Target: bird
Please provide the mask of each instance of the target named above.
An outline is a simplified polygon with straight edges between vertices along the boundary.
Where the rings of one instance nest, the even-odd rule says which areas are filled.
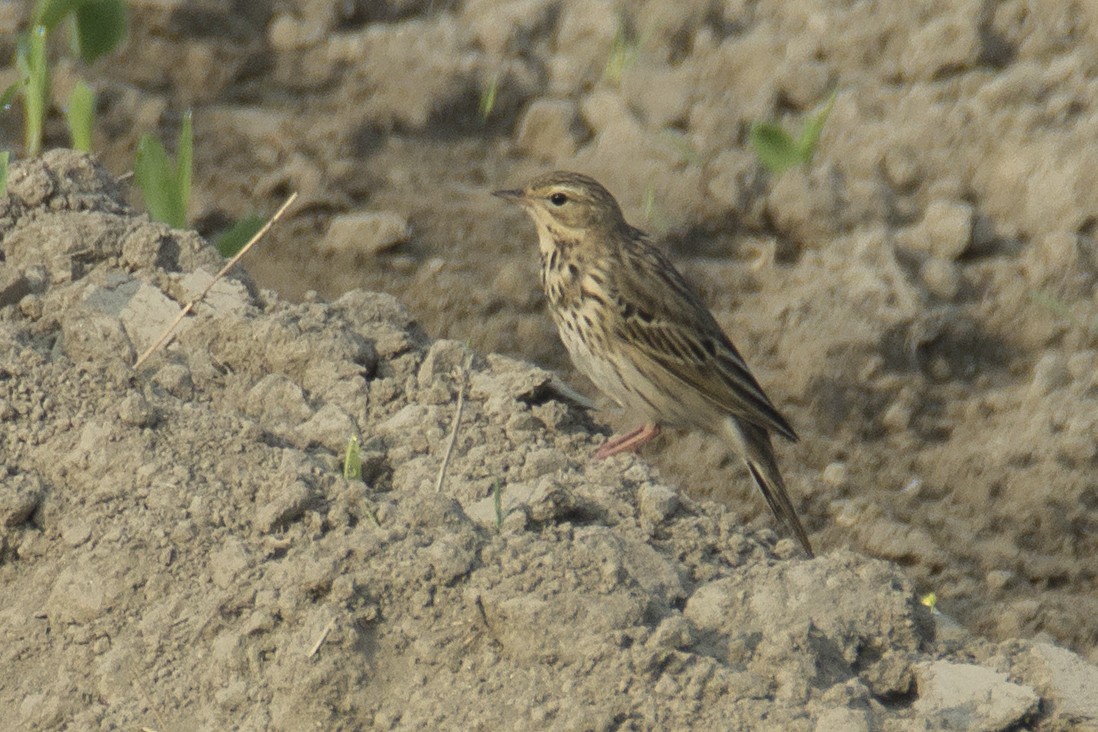
[[[496,190],[493,195],[520,206],[534,221],[538,238],[541,283],[558,333],[576,368],[617,405],[643,415],[646,421],[631,432],[612,437],[594,454],[597,459],[636,449],[660,434],[661,425],[700,430],[725,440],[744,463],[775,517],[791,531],[809,558],[815,557],[809,538],[791,502],[771,442],[772,432],[794,443],[799,439],[789,422],[770,401],[738,351],[701,298],[647,234],[627,222],[615,197],[595,179],[576,172],[556,171],[537,176],[520,189]]]

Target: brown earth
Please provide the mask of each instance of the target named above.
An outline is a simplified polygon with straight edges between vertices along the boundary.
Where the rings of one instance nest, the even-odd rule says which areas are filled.
[[[1098,211],[1098,10],[1083,2],[927,2],[897,6],[761,2],[618,3],[516,2],[269,3],[135,2],[129,48],[89,70],[61,66],[54,89],[60,103],[77,71],[99,90],[98,155],[115,176],[128,171],[141,132],[173,138],[182,109],[194,107],[197,139],[194,220],[211,237],[235,217],[273,209],[291,189],[304,199],[247,267],[256,281],[304,304],[299,312],[270,295],[225,294],[251,306],[343,318],[365,344],[379,341],[366,325],[405,317],[357,294],[332,316],[307,291],[332,299],[356,287],[394,294],[429,336],[466,340],[477,353],[500,352],[539,363],[575,382],[540,302],[532,226],[487,194],[550,167],[594,173],[619,197],[633,222],[656,232],[707,299],[803,440],[780,450],[788,481],[825,563],[857,562],[842,549],[895,562],[917,593],[936,592],[940,609],[982,637],[1056,642],[1098,661],[1095,516],[1096,484],[1095,216]],[[100,403],[37,411],[55,440],[123,407],[126,387],[217,403],[229,388],[252,394],[217,411],[217,428],[169,417],[177,444],[205,447],[151,459],[149,445],[173,444],[152,422],[101,424],[82,437],[88,455],[116,430],[137,431],[147,474],[117,451],[65,468],[71,446],[41,438],[40,464],[3,456],[11,476],[32,475],[12,513],[41,537],[37,553],[21,527],[7,540],[3,570],[46,593],[70,560],[111,559],[128,589],[84,618],[49,613],[36,622],[82,628],[83,639],[44,635],[17,653],[73,665],[67,686],[43,670],[24,679],[78,689],[87,663],[72,648],[101,661],[117,629],[148,611],[131,590],[148,557],[120,563],[119,547],[184,545],[175,527],[190,521],[199,538],[180,583],[214,571],[203,551],[244,530],[278,543],[334,533],[328,484],[306,481],[300,514],[254,527],[232,515],[241,504],[278,513],[279,498],[233,483],[220,451],[260,442],[265,449],[319,449],[330,468],[348,431],[380,437],[373,387],[348,385],[360,372],[307,363],[306,345],[272,325],[248,322],[232,357],[176,351],[187,373],[123,378],[121,365],[88,367],[104,356],[121,359],[147,337],[116,318],[139,280],[178,301],[187,288],[167,275],[215,266],[209,252],[147,259],[130,223],[118,223],[90,249],[137,251],[88,261],[83,247],[45,244],[66,231],[20,235],[36,245],[17,262],[4,234],[6,314],[23,346],[57,373],[27,393],[62,404],[61,383],[81,397],[102,368],[114,375]],[[618,528],[617,510],[575,508],[592,487],[633,505],[645,479],[613,477],[641,463],[581,464],[589,422],[569,410],[565,461],[522,472],[525,462],[473,454],[473,432],[457,448],[456,471],[448,494],[469,510],[498,477],[503,485],[574,473],[563,498],[534,497],[548,517],[527,522],[571,552],[580,526]],[[673,434],[644,454],[678,489],[727,506],[701,536],[716,547],[742,524],[767,531],[772,520],[738,465],[712,439]],[[182,621],[172,658],[151,651],[114,662],[174,720],[190,707],[161,695],[155,674],[191,676],[163,688],[230,697],[224,710],[260,708],[278,682],[226,691],[229,676],[202,676],[186,652],[209,653],[219,630]],[[437,468],[437,431],[448,429],[453,384],[401,418],[420,427],[419,463],[386,447],[383,486],[399,526],[423,520],[414,509],[434,495],[419,483]],[[813,167],[772,178],[762,171],[744,143],[750,122],[777,116],[792,126],[834,87],[839,94]],[[119,497],[158,484],[161,459],[190,497],[216,473],[224,504],[195,520],[189,503],[165,511],[164,537],[149,538],[147,518],[106,541],[104,484]],[[247,668],[268,673],[282,626],[241,633],[245,615],[274,607],[250,598],[229,613]],[[249,579],[222,572],[220,592],[249,587],[289,550],[241,548]],[[663,604],[685,614],[697,659],[714,631],[685,612],[702,579],[677,566],[687,581],[678,600],[663,591]],[[469,685],[488,657],[463,672],[440,651],[417,694],[458,689],[439,664]],[[848,659],[845,674],[814,678],[808,696],[858,677],[872,701],[890,700]],[[419,403],[405,383],[425,357],[413,348],[382,402]],[[537,424],[502,413],[482,417],[518,445]],[[87,336],[66,315],[76,302],[111,315]],[[548,684],[533,664],[527,690],[497,682],[525,706]],[[721,662],[738,669],[772,653],[742,644]],[[76,469],[87,493],[47,510]],[[0,145],[14,147],[19,119],[0,115]],[[109,632],[96,637],[85,619],[115,607]],[[357,347],[327,345],[317,354],[358,363]],[[259,354],[251,339],[294,347],[293,355]],[[289,435],[319,416],[320,441]],[[567,724],[567,713],[547,711],[525,724]],[[495,81],[496,103],[485,120],[477,101]],[[536,388],[526,403],[531,412],[557,404]],[[457,575],[464,603],[479,590],[465,570]],[[528,555],[503,572],[517,583],[533,562]],[[623,45],[627,59],[619,79],[606,64]],[[265,458],[280,480],[305,471]],[[64,543],[60,519],[90,530]],[[169,308],[163,295],[141,289],[147,307]],[[616,626],[658,629],[659,614]],[[95,286],[123,295],[88,295],[84,281],[97,272]],[[481,570],[487,534],[468,546]],[[65,143],[59,114],[50,121],[51,143]],[[63,328],[87,350],[55,345]],[[37,412],[30,406],[5,418],[9,426]],[[22,3],[0,3],[4,16],[18,18]],[[371,650],[358,637],[344,661]],[[74,284],[52,295],[60,269]],[[618,667],[597,667],[614,679],[633,678]],[[717,575],[745,563],[724,557]],[[767,627],[767,644],[791,632]],[[454,654],[452,636],[433,646]],[[520,604],[538,580],[512,595]]]

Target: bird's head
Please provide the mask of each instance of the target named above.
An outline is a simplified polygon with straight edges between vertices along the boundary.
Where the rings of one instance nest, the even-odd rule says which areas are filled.
[[[622,212],[616,200],[603,186],[590,177],[573,172],[555,171],[533,179],[521,189],[495,191],[494,195],[522,206],[536,223],[542,241],[549,235],[557,240],[584,240],[591,234],[609,233],[626,226]]]

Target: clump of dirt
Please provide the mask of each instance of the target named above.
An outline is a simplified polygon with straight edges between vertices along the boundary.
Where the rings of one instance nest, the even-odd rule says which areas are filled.
[[[551,373],[503,356],[478,354],[459,342],[428,339],[391,296],[354,290],[333,301],[292,304],[241,279],[220,282],[167,348],[135,372],[134,357],[210,278],[219,258],[196,234],[170,230],[130,211],[113,179],[87,156],[57,150],[15,167],[0,212],[0,574],[6,597],[0,612],[0,709],[20,728],[297,729],[540,727],[562,728],[999,729],[1022,725],[1053,730],[1098,719],[1093,696],[1098,670],[1067,650],[1026,640],[995,644],[968,636],[917,601],[911,584],[894,565],[841,550],[809,562],[769,531],[748,533],[727,508],[683,495],[633,455],[593,464],[587,457],[600,437]],[[363,480],[342,477],[343,450],[349,435],[361,438]],[[464,402],[451,459],[439,483],[460,396]]]
[[[181,112],[194,108],[196,173],[192,211],[198,230],[210,237],[244,214],[274,210],[292,189],[302,201],[247,269],[258,283],[307,302],[310,289],[331,300],[360,287],[394,294],[429,334],[526,359],[574,379],[540,299],[531,224],[487,194],[553,168],[577,169],[599,178],[619,198],[633,223],[654,232],[702,293],[803,441],[778,449],[791,491],[817,547],[852,550],[897,562],[921,592],[936,592],[942,609],[982,635],[1052,639],[1098,661],[1098,596],[1095,461],[1098,304],[1095,300],[1098,139],[1098,5],[1070,0],[982,3],[939,0],[903,5],[692,0],[671,6],[660,0],[391,0],[363,2],[158,0],[131,3],[131,41],[122,53],[78,73],[95,85],[99,99],[94,150],[117,177],[130,170],[138,137],[147,131],[174,141]],[[725,447],[698,436],[671,435],[645,455],[692,495],[722,501],[745,525],[770,526],[768,512]],[[812,166],[773,177],[762,169],[746,142],[752,122],[776,118],[792,129],[835,88],[837,97]],[[54,78],[54,108],[63,109],[77,70],[62,62]],[[0,147],[17,147],[18,115],[0,115]],[[63,116],[55,113],[46,124],[50,143],[66,144]],[[13,27],[32,4],[0,2]],[[16,80],[14,68],[0,70],[0,89]],[[0,39],[1,58],[13,58],[11,39]],[[625,427],[626,416],[598,418]],[[33,271],[14,293],[37,282]]]

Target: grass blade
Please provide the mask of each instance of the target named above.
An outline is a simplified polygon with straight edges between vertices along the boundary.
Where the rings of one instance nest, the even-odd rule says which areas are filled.
[[[362,465],[360,447],[360,443],[357,436],[352,436],[348,441],[346,445],[343,472],[344,478],[348,480],[362,480]],[[263,221],[260,220],[262,226]]]
[[[70,95],[66,117],[74,149],[90,153],[92,144],[92,133],[95,110],[96,99],[94,91],[83,80],[79,80],[74,87]]]
[[[0,96],[0,113],[7,111],[18,94],[22,86],[21,82],[17,81],[6,88]]]
[[[150,134],[144,134],[139,142],[136,154],[134,169],[135,180],[144,200],[146,208],[151,218],[177,228],[182,226],[183,222],[176,223],[175,208],[171,202],[175,197],[174,169],[160,141]]]
[[[804,164],[810,163],[814,156],[823,127],[834,106],[837,94],[837,88],[829,96],[827,100],[821,108],[806,119],[797,147]]]
[[[24,137],[25,153],[27,157],[35,157],[41,150],[49,84],[48,69],[46,62],[46,40],[47,30],[45,26],[39,25],[33,28],[28,36],[21,38],[17,55],[17,65],[23,84],[22,90],[24,102]]]
[[[0,152],[0,195],[6,193],[6,188],[8,169],[9,155],[9,151]]]

